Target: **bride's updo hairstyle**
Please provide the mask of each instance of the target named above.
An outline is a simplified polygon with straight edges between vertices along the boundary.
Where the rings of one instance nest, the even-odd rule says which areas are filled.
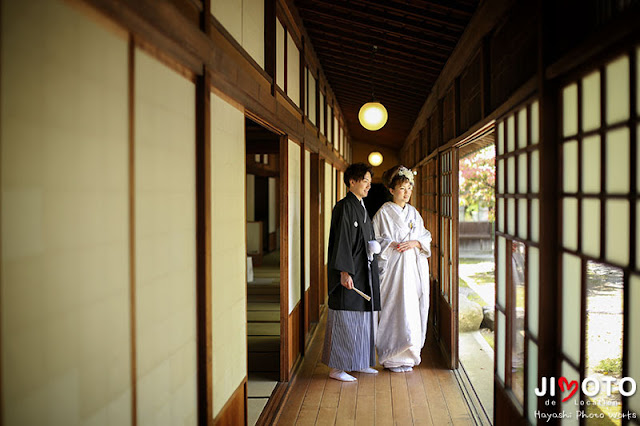
[[[413,177],[414,173],[412,171],[401,165],[398,165],[384,172],[382,176],[382,180],[384,185],[389,189],[395,189],[397,186],[407,182],[412,184],[414,184]]]

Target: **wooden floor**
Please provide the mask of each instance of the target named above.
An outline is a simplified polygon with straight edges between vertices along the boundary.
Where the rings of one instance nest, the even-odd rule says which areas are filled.
[[[443,360],[433,338],[429,337],[422,354],[423,361],[414,371],[406,373],[393,373],[378,366],[379,374],[375,375],[354,373],[358,382],[344,383],[328,378],[329,368],[320,362],[326,320],[323,320],[284,402],[276,420],[277,425],[384,425],[474,425],[472,418],[452,371],[445,368]]]

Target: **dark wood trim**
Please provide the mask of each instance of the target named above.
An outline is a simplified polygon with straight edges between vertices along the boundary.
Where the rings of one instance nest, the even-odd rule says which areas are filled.
[[[130,35],[128,45],[128,105],[129,121],[128,125],[129,183],[129,262],[129,276],[130,286],[129,290],[130,308],[130,339],[131,350],[130,354],[131,370],[131,421],[133,426],[137,425],[137,372],[136,331],[136,312],[135,308],[136,302],[136,259],[135,255],[136,251],[135,216],[135,104],[135,51],[136,47],[132,36]]]
[[[0,413],[6,413],[5,412],[4,408],[3,373],[3,341],[2,324],[3,310],[0,302]],[[2,244],[0,243],[0,294],[3,294],[4,283],[2,271],[3,267],[2,256]],[[3,42],[2,31],[0,31],[0,78],[2,75],[2,50]],[[3,241],[2,224],[3,210],[0,208],[0,241]],[[2,22],[3,15],[2,12],[4,9],[3,4],[4,0],[0,0],[0,22]],[[0,205],[3,205],[2,196],[2,177],[0,172]],[[2,167],[2,142],[0,139],[0,167]],[[0,131],[1,129],[2,106],[3,102],[0,102]],[[4,426],[4,416],[0,414],[0,426]],[[136,426],[133,422],[132,426]]]
[[[257,420],[256,425],[273,425],[279,410],[285,398],[287,390],[288,390],[291,383],[291,382],[279,382],[273,391],[265,407]]]
[[[197,283],[196,298],[197,320],[197,372],[198,423],[204,425],[209,423],[213,417],[212,406],[212,332],[211,281],[212,275],[211,252],[211,165],[210,82],[208,72],[202,76],[198,76],[196,84],[196,201],[197,205],[196,222]]]
[[[305,256],[306,240],[308,237],[305,232],[306,219],[305,215],[306,211],[305,206],[306,202],[306,150],[303,144],[300,150],[300,171],[301,175],[300,202],[301,203],[300,210],[301,219],[300,226],[300,236],[301,234],[299,249],[300,253],[302,254],[300,258],[301,262],[300,285],[300,311],[299,320],[300,318],[299,330],[300,354],[304,355],[305,351],[304,345],[308,322],[308,309],[306,295],[306,263]]]
[[[288,222],[289,222],[288,215],[289,209],[288,196],[289,192],[288,185],[288,139],[286,135],[280,137],[280,152],[279,159],[281,172],[279,181],[280,191],[280,209],[279,213],[280,217],[280,381],[288,381],[290,377],[288,354],[289,352],[289,323],[288,319],[289,293],[288,287],[289,285],[288,274],[289,266],[288,247],[289,243]]]
[[[504,388],[502,383],[496,378],[494,381],[494,425],[525,426],[529,425],[527,418],[521,414],[518,408],[517,401],[512,393]],[[544,400],[544,398],[539,398],[540,400]],[[556,424],[552,422],[551,424]]]
[[[321,228],[320,224],[322,216],[320,212],[321,208],[320,195],[321,191],[319,166],[320,162],[319,154],[312,152],[310,164],[310,186],[311,190],[310,197],[310,261],[311,259],[310,269],[311,277],[309,299],[309,322],[314,323],[318,323],[320,316],[319,308],[320,302],[320,293],[322,274],[323,261],[321,255],[323,251],[321,248]]]
[[[276,0],[264,0],[264,50],[265,72],[271,77],[271,95],[273,96],[275,92],[276,70],[276,6]]]
[[[459,197],[459,167],[458,148],[452,148],[451,151],[451,211],[451,240],[453,247],[450,247],[452,270],[451,283],[452,329],[451,331],[453,336],[452,343],[452,351],[451,355],[453,368],[459,368],[459,323],[458,319],[459,309],[459,272],[458,268],[459,250],[459,217],[458,213]],[[457,78],[456,82],[460,81]]]
[[[239,424],[247,424],[247,378],[245,375],[240,384],[228,400],[215,418],[212,423],[215,426],[236,426]]]

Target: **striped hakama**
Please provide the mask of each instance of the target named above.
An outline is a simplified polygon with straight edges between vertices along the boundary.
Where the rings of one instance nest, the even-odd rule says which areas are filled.
[[[323,363],[332,368],[345,371],[359,371],[376,365],[375,350],[375,327],[376,319],[373,312],[338,310],[328,309],[328,315],[322,359]]]

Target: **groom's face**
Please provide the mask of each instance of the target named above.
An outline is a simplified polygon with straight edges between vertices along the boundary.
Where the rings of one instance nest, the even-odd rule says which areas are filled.
[[[361,181],[356,181],[352,179],[350,182],[350,191],[354,193],[357,197],[361,198],[365,198],[368,194],[369,190],[371,187],[371,174],[368,172],[366,172],[364,177]]]

